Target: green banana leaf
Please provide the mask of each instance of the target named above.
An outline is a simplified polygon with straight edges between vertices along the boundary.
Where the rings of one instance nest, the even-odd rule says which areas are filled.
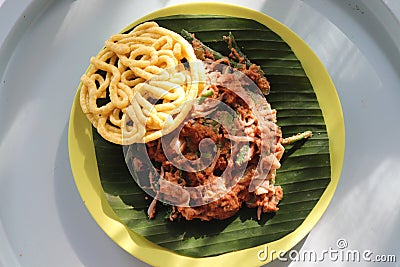
[[[195,33],[196,37],[215,50],[227,55],[228,51],[226,44],[221,38],[231,31],[242,50],[251,61],[261,66],[271,84],[271,90],[267,99],[278,112],[278,123],[285,137],[307,130],[313,131],[313,137],[288,146],[281,161],[282,166],[277,173],[276,184],[281,185],[284,191],[284,198],[280,203],[278,212],[263,215],[260,221],[257,220],[256,209],[242,208],[238,214],[226,220],[205,222],[197,221],[169,221],[166,217],[169,208],[159,202],[155,219],[149,220],[146,212],[151,200],[135,183],[124,161],[122,147],[105,141],[93,128],[94,143],[101,183],[111,206],[120,220],[133,230],[156,244],[174,251],[179,254],[194,257],[206,257],[244,249],[267,243],[281,238],[295,230],[304,220],[318,201],[329,183],[331,178],[329,143],[323,116],[313,88],[300,63],[291,49],[280,37],[265,26],[253,20],[220,16],[186,16],[162,17],[156,20],[159,25],[179,33],[183,29]]]

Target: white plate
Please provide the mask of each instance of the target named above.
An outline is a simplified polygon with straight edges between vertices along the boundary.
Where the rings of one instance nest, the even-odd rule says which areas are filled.
[[[178,3],[178,1],[152,1],[126,0],[117,2],[104,0],[57,1],[53,0],[0,1],[0,228],[0,266],[147,266],[125,252],[103,233],[83,205],[70,170],[67,146],[67,134],[68,116],[80,75],[85,71],[90,57],[95,54],[107,38],[138,18],[161,7]],[[295,249],[312,250],[320,253],[330,248],[337,249],[337,239],[344,238],[348,243],[347,249],[363,251],[370,250],[374,254],[396,255],[400,262],[400,242],[397,237],[400,223],[400,195],[398,191],[400,184],[400,154],[398,142],[400,102],[400,6],[396,0],[376,1],[322,1],[318,0],[238,1],[234,2],[263,12],[281,21],[302,37],[325,64],[337,88],[344,114],[346,129],[346,152],[342,176],[331,204],[315,228]],[[309,262],[273,262],[272,266],[311,266]],[[335,263],[328,258],[323,262],[324,266]],[[393,262],[384,266],[394,266]]]

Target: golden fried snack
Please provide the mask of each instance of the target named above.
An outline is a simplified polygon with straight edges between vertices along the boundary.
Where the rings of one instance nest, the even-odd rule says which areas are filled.
[[[189,112],[192,106],[192,102],[203,89],[205,78],[205,71],[201,61],[197,60],[192,46],[180,35],[167,29],[160,27],[156,22],[147,22],[137,26],[130,33],[113,35],[105,43],[104,49],[99,52],[97,56],[90,58],[91,65],[85,74],[81,78],[80,104],[84,113],[102,137],[111,142],[118,144],[128,144],[152,141],[174,130],[183,120]],[[185,68],[181,63],[188,62],[189,66]]]

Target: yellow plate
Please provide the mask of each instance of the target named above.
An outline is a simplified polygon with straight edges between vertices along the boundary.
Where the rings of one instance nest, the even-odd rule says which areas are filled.
[[[340,177],[344,157],[345,139],[344,123],[341,106],[337,93],[328,73],[323,65],[304,41],[284,25],[270,17],[256,11],[238,6],[218,3],[190,3],[164,8],[148,15],[134,22],[122,31],[129,29],[142,22],[164,16],[183,14],[204,14],[233,16],[252,19],[265,25],[280,36],[291,48],[301,63],[314,89],[325,120],[329,139],[331,167],[331,181],[318,202],[300,226],[295,230],[281,239],[264,245],[211,257],[199,258],[193,258],[179,255],[153,243],[131,230],[119,220],[109,204],[101,185],[97,165],[90,122],[83,113],[79,104],[79,96],[80,84],[71,110],[68,135],[70,162],[75,181],[84,203],[95,220],[107,235],[130,254],[149,264],[157,266],[235,266],[239,261],[241,266],[258,266],[266,263],[271,260],[270,257],[261,262],[258,258],[259,252],[267,246],[269,251],[288,251],[308,234],[323,214],[332,198]]]

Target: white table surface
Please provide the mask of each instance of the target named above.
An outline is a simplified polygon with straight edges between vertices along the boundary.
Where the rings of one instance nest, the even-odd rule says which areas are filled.
[[[69,163],[67,140],[69,112],[80,77],[87,67],[90,56],[95,54],[107,38],[138,18],[159,8],[189,1],[89,0],[0,0],[0,266],[148,266],[124,251],[107,236],[94,221],[85,207],[75,186]],[[376,255],[395,255],[398,263],[367,263],[371,266],[400,266],[400,147],[399,143],[400,125],[400,2],[396,0],[321,0],[268,0],[252,1],[237,0],[217,2],[229,2],[256,9],[281,21],[304,39],[324,63],[337,89],[343,109],[346,129],[346,153],[341,179],[331,203],[322,218],[305,239],[293,249],[300,251],[313,250],[317,252],[337,247],[337,239],[346,239],[349,249],[362,251],[369,250]],[[346,266],[365,266],[361,263],[327,260],[321,263],[289,261],[285,262],[274,261],[270,266],[327,266],[335,264]]]

